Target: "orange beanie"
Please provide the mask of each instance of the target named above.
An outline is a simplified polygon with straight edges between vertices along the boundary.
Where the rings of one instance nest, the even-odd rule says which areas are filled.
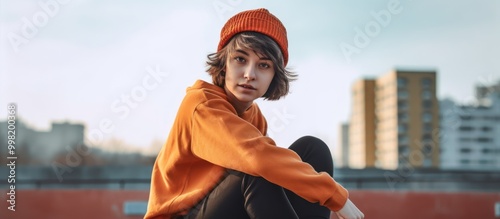
[[[260,8],[261,9],[250,10],[241,12],[230,18],[223,27],[221,31],[221,35],[220,40],[217,51],[220,51],[231,39],[235,35],[241,32],[251,31],[260,33],[265,35],[273,39],[279,46],[283,54],[284,60],[284,64],[286,67],[288,60],[288,45],[286,29],[279,19],[273,15],[266,9]]]

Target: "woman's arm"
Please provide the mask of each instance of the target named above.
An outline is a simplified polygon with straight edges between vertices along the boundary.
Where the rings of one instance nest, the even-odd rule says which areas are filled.
[[[302,161],[296,153],[286,148],[277,147],[271,138],[263,136],[261,132],[250,123],[236,115],[231,105],[223,99],[211,99],[197,106],[192,118],[191,150],[193,154],[216,165],[253,175],[262,177],[271,182],[292,191],[310,202],[318,202],[334,211],[339,211],[347,201],[348,194],[347,190],[337,183],[326,173],[318,173],[308,164]]]

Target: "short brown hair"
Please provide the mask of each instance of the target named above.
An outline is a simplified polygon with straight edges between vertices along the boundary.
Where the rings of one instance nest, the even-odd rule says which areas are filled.
[[[285,68],[283,55],[277,43],[267,36],[263,34],[255,32],[243,32],[234,36],[227,45],[218,52],[209,54],[207,63],[208,69],[206,70],[212,78],[213,83],[218,86],[224,87],[225,83],[225,73],[224,71],[228,54],[236,50],[237,47],[245,49],[250,49],[270,59],[273,63],[275,74],[268,89],[264,95],[263,94],[264,99],[271,100],[277,100],[285,96],[289,93],[289,82],[296,80],[297,75]]]

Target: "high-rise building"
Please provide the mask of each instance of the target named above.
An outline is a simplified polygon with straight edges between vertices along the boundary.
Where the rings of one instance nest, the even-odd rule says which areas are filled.
[[[334,161],[335,163],[335,167],[348,167],[349,153],[349,124],[347,123],[341,123],[339,127],[339,135],[338,144],[336,149],[337,149],[335,154],[336,158]]]
[[[440,131],[442,152],[441,153],[441,168],[447,169],[486,170],[500,170],[500,80],[497,85],[476,87],[477,104],[461,105],[450,99],[440,101],[441,126]]]
[[[363,79],[355,82],[352,88],[352,111],[349,126],[349,156],[348,163],[350,168],[356,168],[373,167],[375,163],[375,104],[375,80],[371,79]]]
[[[352,112],[349,127],[349,166],[353,168],[376,167],[386,169],[395,169],[400,166],[423,167],[439,167],[439,135],[435,134],[439,127],[438,101],[436,95],[436,71],[416,71],[395,69],[377,79],[361,79],[354,83],[352,91]]]

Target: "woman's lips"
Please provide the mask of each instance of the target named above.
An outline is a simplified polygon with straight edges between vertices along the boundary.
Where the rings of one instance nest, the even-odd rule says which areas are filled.
[[[256,90],[257,89],[252,86],[253,85],[246,84],[239,84],[238,86],[242,87],[246,89]]]

